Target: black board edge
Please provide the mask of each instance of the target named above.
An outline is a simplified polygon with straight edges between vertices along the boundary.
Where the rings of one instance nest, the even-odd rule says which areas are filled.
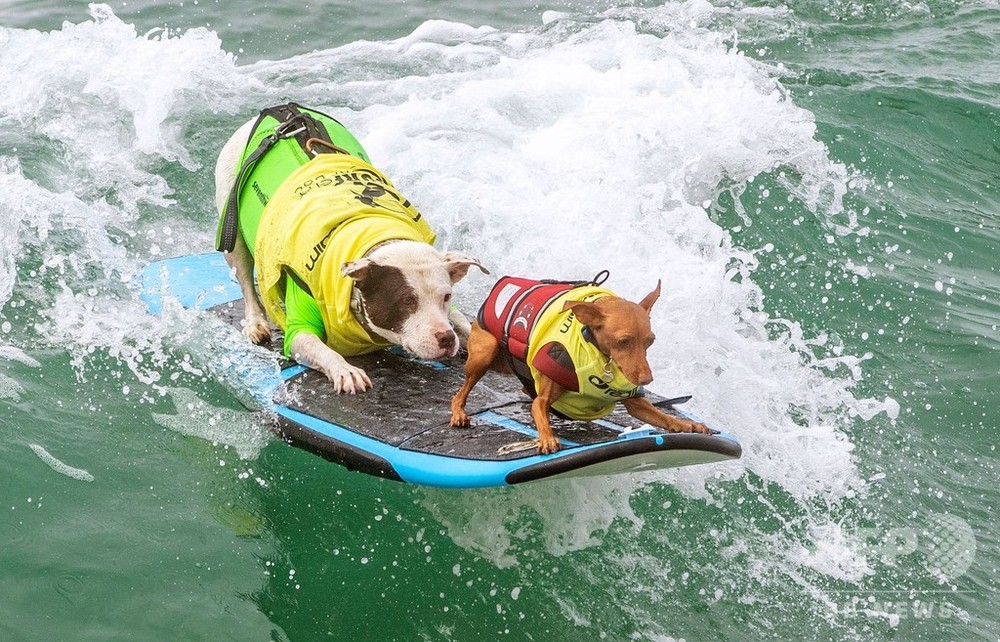
[[[275,431],[280,437],[292,445],[340,465],[351,471],[355,471],[398,482],[404,482],[390,462],[367,451],[318,433],[278,414]]]
[[[506,482],[511,485],[534,481],[582,469],[600,463],[633,455],[666,450],[693,450],[715,453],[729,459],[739,459],[743,453],[739,443],[731,439],[700,434],[675,433],[664,437],[663,443],[650,447],[653,440],[643,439],[626,439],[619,442],[592,449],[582,449],[581,452],[570,453],[511,471],[506,477]]]

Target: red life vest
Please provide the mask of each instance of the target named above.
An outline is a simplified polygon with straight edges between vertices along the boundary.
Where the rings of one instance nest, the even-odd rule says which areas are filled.
[[[534,381],[527,363],[531,335],[536,323],[551,303],[573,288],[584,285],[594,285],[593,281],[542,281],[510,276],[501,278],[493,288],[479,311],[477,318],[478,324],[498,339],[512,369],[524,385],[526,391],[532,397],[536,396]],[[579,392],[579,384],[571,356],[567,354],[561,344],[553,342],[551,346],[542,348],[535,357],[531,365],[569,391]]]

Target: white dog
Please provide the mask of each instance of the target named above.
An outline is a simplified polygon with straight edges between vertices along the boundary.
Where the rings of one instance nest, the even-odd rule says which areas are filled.
[[[245,335],[257,344],[270,339],[271,327],[265,309],[286,334],[285,353],[302,363],[327,375],[337,392],[360,393],[373,386],[366,373],[343,358],[374,351],[395,343],[423,360],[454,356],[471,329],[469,321],[451,306],[452,285],[462,279],[473,264],[488,274],[479,261],[456,252],[441,253],[432,246],[434,235],[421,215],[367,159],[363,149],[344,127],[327,115],[291,104],[269,109],[239,128],[223,147],[216,166],[216,205],[223,215],[219,238],[224,238],[226,210],[238,207],[237,221],[230,224],[228,247],[219,242],[244,294]],[[256,262],[260,298],[253,282]],[[256,159],[253,152],[269,145]]]

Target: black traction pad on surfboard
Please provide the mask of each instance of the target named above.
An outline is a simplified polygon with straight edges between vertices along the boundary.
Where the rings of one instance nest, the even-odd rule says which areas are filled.
[[[348,359],[351,363],[364,369],[373,383],[373,389],[360,395],[336,394],[326,376],[314,370],[307,370],[288,379],[285,388],[278,391],[275,401],[302,413],[344,426],[355,432],[403,449],[476,460],[512,460],[536,455],[535,448],[501,454],[502,448],[534,438],[534,434],[508,428],[502,424],[533,426],[530,410],[530,400],[515,377],[489,372],[470,393],[466,409],[473,422],[469,428],[449,427],[451,398],[465,380],[461,356],[439,362],[420,361],[404,354],[387,350]],[[551,416],[551,427],[565,447],[614,441],[624,428],[639,428],[644,424],[629,415],[619,403],[613,412],[598,422],[577,421]],[[242,300],[213,307],[210,311],[237,327],[242,316]],[[272,330],[271,349],[280,354],[283,338],[278,330]],[[647,392],[647,398],[654,403],[664,401],[662,397]],[[667,406],[663,411],[682,417],[674,408]],[[293,361],[282,358],[282,368],[294,365]]]

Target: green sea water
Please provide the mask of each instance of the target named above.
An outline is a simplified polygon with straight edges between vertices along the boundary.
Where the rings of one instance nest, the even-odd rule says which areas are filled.
[[[994,640],[998,637],[996,532],[1000,293],[1000,143],[1000,10],[994,2],[755,2],[367,3],[131,2],[105,5],[45,0],[0,6],[0,600],[0,640],[72,640]],[[692,410],[742,440],[741,461],[637,476],[559,481],[491,491],[448,491],[402,485],[347,471],[270,436],[270,419],[254,398],[252,380],[273,375],[272,360],[211,319],[174,309],[164,320],[147,315],[129,282],[147,261],[210,249],[214,239],[212,170],[219,147],[258,108],[291,99],[335,113],[435,226],[442,246],[477,254],[495,273],[580,278],[607,267],[615,290],[635,297],[662,277],[666,294],[653,313],[658,340],[650,352],[658,393],[693,393]],[[493,281],[477,275],[456,288],[458,304],[473,311]]]

